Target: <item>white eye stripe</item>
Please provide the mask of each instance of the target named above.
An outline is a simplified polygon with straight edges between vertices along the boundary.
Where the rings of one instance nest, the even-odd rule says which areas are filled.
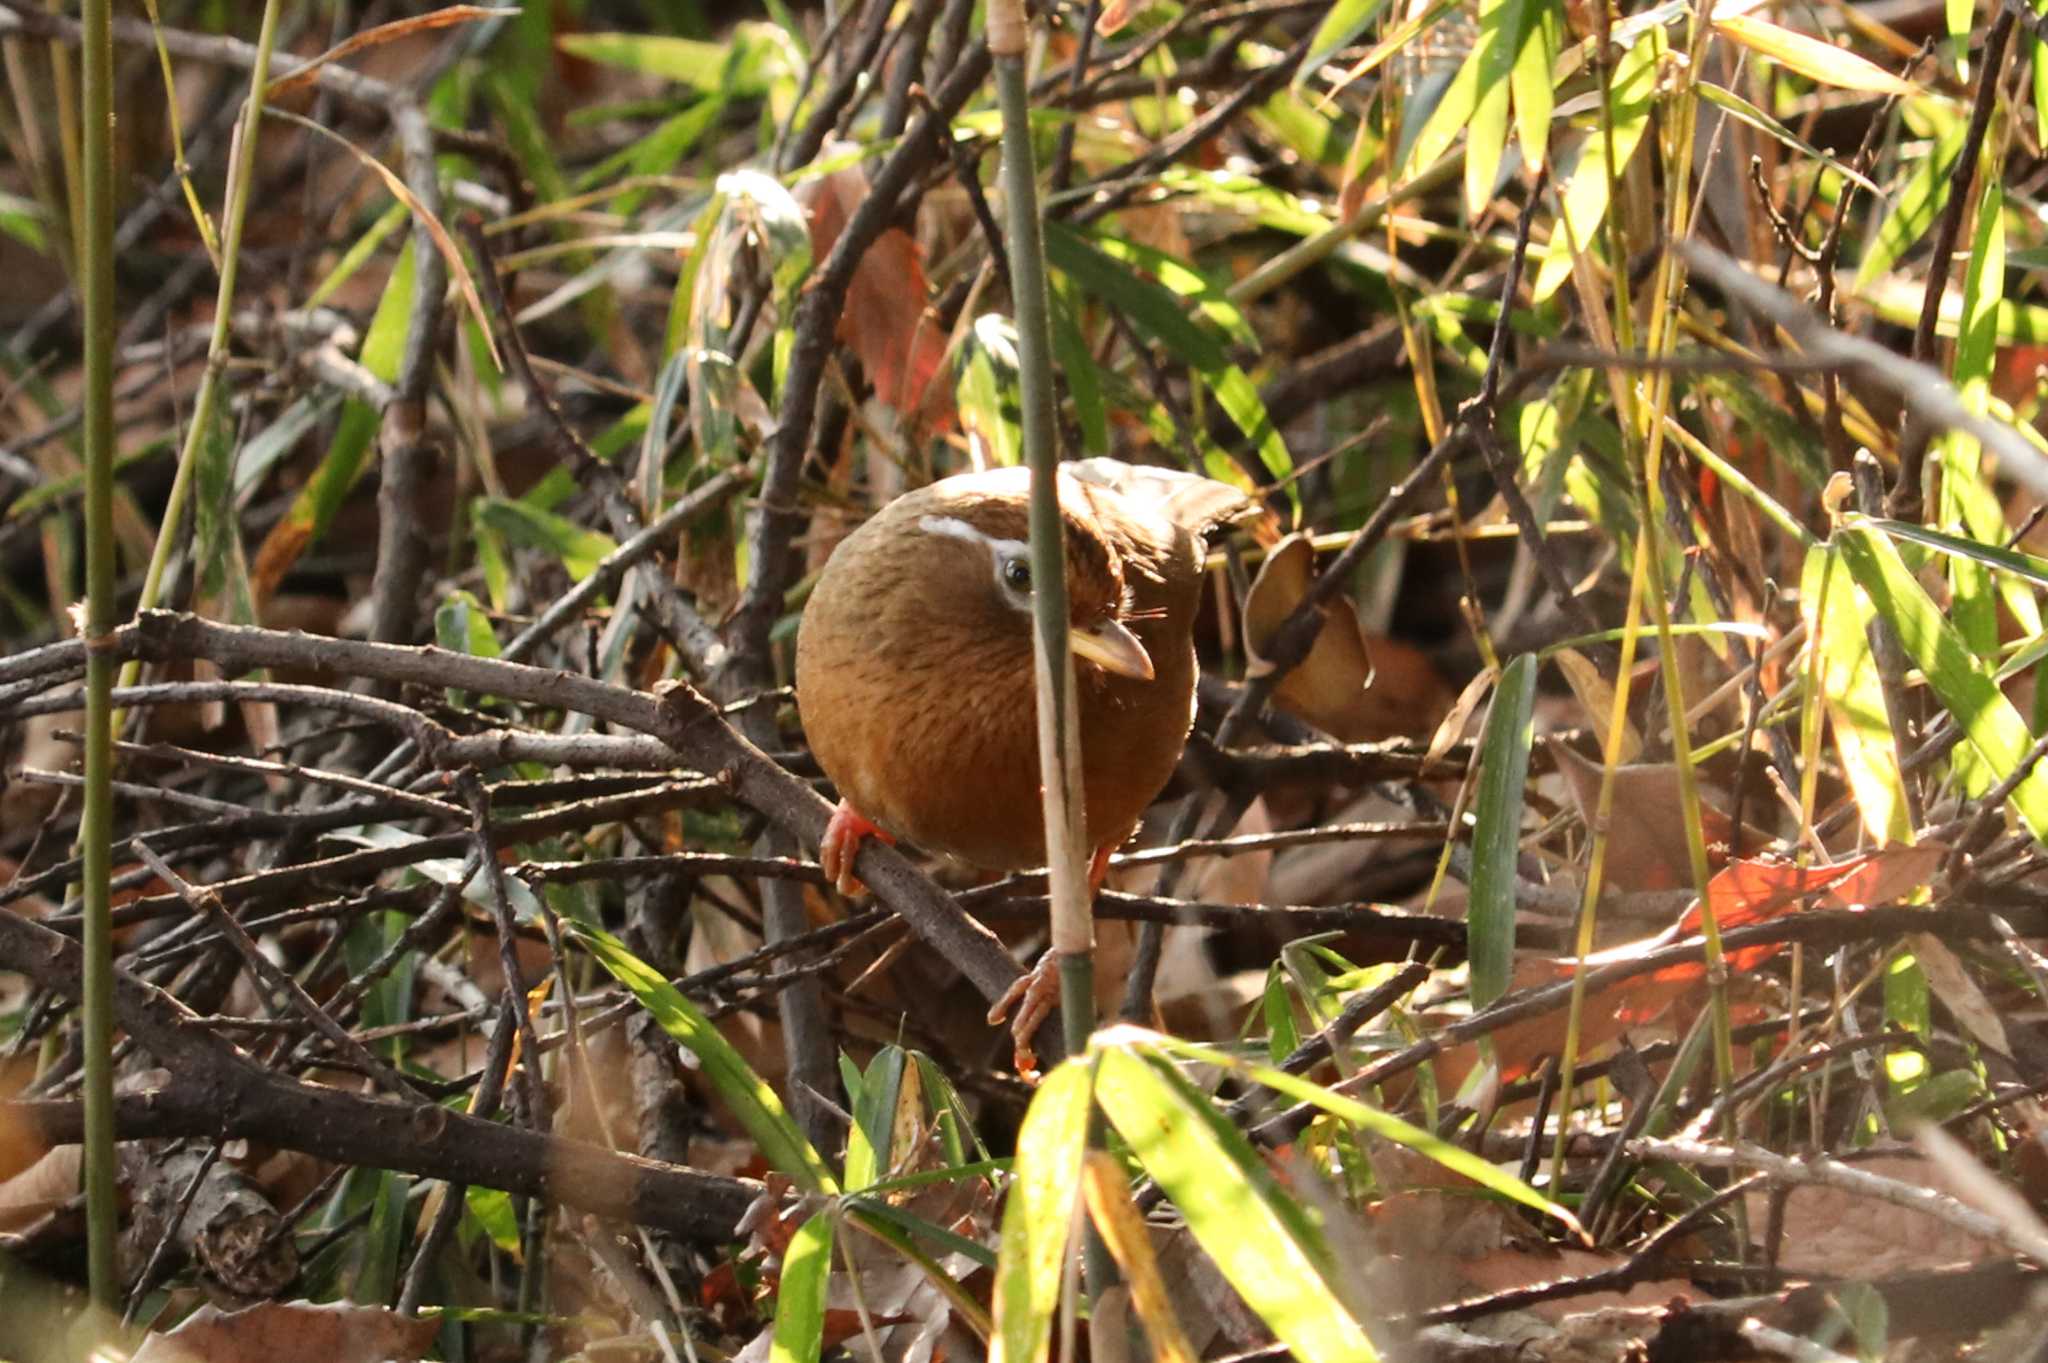
[[[996,586],[1005,595],[1021,600],[1017,589],[1005,580],[1005,569],[1011,563],[1028,559],[1028,543],[1022,540],[992,537],[961,518],[933,515],[920,517],[918,524],[921,530],[982,545],[990,552],[992,570]]]
[[[936,515],[927,515],[919,519],[919,528],[927,532],[982,544],[999,556],[1029,553],[1026,541],[992,537],[963,519]]]

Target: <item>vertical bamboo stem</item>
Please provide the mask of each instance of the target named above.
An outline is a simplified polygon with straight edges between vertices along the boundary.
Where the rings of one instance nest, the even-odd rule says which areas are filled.
[[[1023,445],[1031,472],[1030,541],[1033,572],[1035,635],[1034,661],[1051,907],[1051,947],[1059,960],[1064,1034],[1070,1055],[1084,1049],[1093,1024],[1092,935],[1074,671],[1070,650],[1063,528],[1058,501],[1058,462],[1049,306],[1025,70],[1027,22],[1020,0],[991,0],[986,28],[1003,124],[1003,178],[1010,269],[1019,342]]]
[[[104,646],[115,627],[115,567],[112,528],[114,438],[112,389],[115,334],[113,299],[113,100],[111,0],[84,0],[81,107],[84,175],[82,220],[76,233],[84,341],[85,389],[84,398],[87,691],[82,847],[85,1166],[88,1224],[88,1271],[92,1300],[110,1309],[119,1303],[115,1261],[116,1205],[112,1079],[113,1021],[110,881],[112,826],[112,688],[115,658]]]

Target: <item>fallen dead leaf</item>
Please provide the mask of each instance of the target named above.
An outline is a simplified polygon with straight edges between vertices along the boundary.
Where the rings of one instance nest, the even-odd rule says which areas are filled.
[[[132,1356],[131,1363],[274,1363],[280,1359],[317,1359],[324,1363],[410,1363],[425,1356],[440,1331],[439,1319],[405,1317],[388,1308],[303,1302],[265,1303],[228,1314],[206,1304],[171,1332],[150,1335]]]
[[[1424,654],[1411,646],[1366,634],[1351,600],[1342,596],[1322,607],[1323,622],[1306,658],[1277,683],[1273,697],[1281,707],[1346,742],[1364,742],[1432,732],[1452,706],[1448,687]],[[1314,578],[1314,546],[1307,535],[1288,535],[1270,551],[1245,601],[1244,628],[1254,674],[1270,667],[1262,651],[1307,593]]]
[[[878,398],[915,427],[942,429],[954,418],[949,386],[936,382],[944,361],[947,338],[930,306],[922,249],[908,231],[895,226],[879,234],[855,269],[839,324],[839,338],[857,354]],[[869,189],[864,168],[855,164],[803,182],[792,192],[809,214],[814,260],[822,265]]]

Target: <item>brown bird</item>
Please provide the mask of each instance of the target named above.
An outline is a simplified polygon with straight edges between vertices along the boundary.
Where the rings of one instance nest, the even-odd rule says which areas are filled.
[[[846,893],[860,889],[850,870],[863,838],[901,839],[994,871],[1042,866],[1045,856],[1035,710],[1026,468],[952,476],[895,500],[845,539],[826,565],[800,623],[796,665],[798,702],[813,754],[842,796],[820,847],[826,875]],[[1088,843],[1096,851],[1090,880],[1098,887],[1110,853],[1128,838],[1172,772],[1192,724],[1197,666],[1192,637],[1208,531],[1257,511],[1239,489],[1195,475],[1098,458],[1062,464],[1061,494]],[[1023,1042],[1050,1007],[1052,975],[1045,959],[990,1015],[997,1022],[1021,993],[1026,1003],[1016,1020],[1020,1064],[1029,1053]]]

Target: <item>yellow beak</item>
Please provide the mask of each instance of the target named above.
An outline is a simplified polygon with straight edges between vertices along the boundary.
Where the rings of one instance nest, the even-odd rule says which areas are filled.
[[[1075,656],[1115,675],[1142,681],[1151,681],[1155,675],[1153,663],[1140,640],[1121,622],[1111,619],[1089,629],[1071,629],[1069,636],[1070,646]]]

